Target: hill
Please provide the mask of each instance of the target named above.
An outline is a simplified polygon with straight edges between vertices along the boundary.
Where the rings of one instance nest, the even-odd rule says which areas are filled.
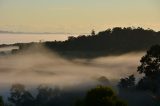
[[[128,27],[126,28],[116,27],[112,29],[108,29],[97,34],[94,33],[94,31],[90,34],[92,35],[81,35],[77,37],[73,37],[73,36],[68,37],[68,40],[64,41],[59,41],[43,42],[39,42],[43,44],[43,45],[51,50],[55,51],[64,56],[71,57],[78,57],[91,58],[101,56],[114,55],[118,55],[127,53],[132,52],[138,52],[145,51],[153,45],[158,44],[160,44],[160,31],[158,32],[155,31],[150,29],[146,29],[140,28],[141,27],[135,28]],[[25,44],[13,44],[19,46],[21,50],[25,49],[28,47],[29,47],[34,44],[39,44],[37,43],[29,43]]]

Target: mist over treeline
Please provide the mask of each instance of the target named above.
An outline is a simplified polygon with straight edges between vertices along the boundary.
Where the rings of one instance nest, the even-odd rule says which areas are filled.
[[[38,48],[32,48],[28,51],[24,52],[20,54],[12,55],[8,57],[4,57],[2,61],[0,61],[1,65],[1,76],[2,80],[5,76],[10,76],[6,81],[1,80],[1,82],[20,82],[24,84],[29,83],[29,84],[33,83],[37,87],[38,83],[46,82],[47,86],[40,85],[36,90],[32,88],[29,90],[24,87],[24,85],[18,84],[12,85],[8,98],[8,102],[4,102],[7,103],[3,105],[3,101],[1,106],[18,106],[53,106],[51,105],[60,106],[127,106],[127,104],[130,106],[153,106],[159,104],[159,95],[158,93],[160,88],[159,83],[159,76],[160,46],[156,45],[150,48],[147,52],[141,59],[141,63],[136,71],[140,74],[144,74],[136,81],[135,75],[136,69],[134,64],[133,66],[134,59],[136,59],[135,53],[118,56],[113,56],[107,57],[99,58],[92,60],[88,63],[81,60],[75,60],[71,63],[55,55],[51,57],[50,55],[49,58],[46,49],[42,49],[46,51],[39,54],[37,52],[33,53],[33,50]],[[121,77],[120,82],[115,85],[119,88],[118,93],[114,93],[111,89],[105,86],[113,86],[113,82],[111,77]],[[99,84],[104,85],[93,89],[98,83]],[[53,88],[50,86],[55,83],[59,86],[52,86]],[[72,82],[71,88],[66,87]],[[100,64],[102,61],[107,64]],[[80,65],[78,61],[82,61]],[[8,69],[7,66],[12,66]],[[60,85],[64,87],[62,89]],[[78,84],[79,80],[81,83]],[[88,91],[88,89],[92,89]]]
[[[94,30],[91,33],[91,35],[81,35],[77,37],[70,36],[67,41],[62,41],[43,42],[33,43],[20,43],[9,45],[1,45],[0,47],[15,46],[20,47],[12,50],[11,55],[6,55],[0,56],[0,88],[1,92],[7,90],[9,91],[10,86],[15,83],[20,83],[23,85],[18,85],[11,87],[10,91],[10,95],[2,93],[0,95],[5,96],[7,95],[10,99],[11,96],[15,97],[20,96],[20,101],[14,101],[18,98],[12,98],[11,103],[16,104],[16,106],[24,106],[23,103],[28,106],[27,103],[40,103],[39,106],[43,106],[47,104],[51,106],[55,104],[58,106],[69,106],[73,105],[74,100],[80,97],[80,101],[77,101],[76,106],[94,106],[83,104],[87,101],[85,96],[86,91],[100,84],[102,85],[114,87],[115,92],[119,88],[117,95],[112,95],[108,96],[108,92],[115,94],[106,88],[99,91],[96,88],[91,90],[95,91],[94,93],[90,93],[91,95],[89,99],[90,103],[92,104],[94,100],[99,100],[99,96],[104,104],[113,103],[113,105],[108,106],[126,106],[126,104],[117,105],[116,103],[121,103],[116,96],[120,97],[127,101],[129,106],[153,106],[153,103],[159,103],[160,85],[159,83],[160,79],[159,74],[160,76],[160,46],[154,44],[160,44],[160,32],[156,32],[150,29],[136,28],[130,28],[132,27],[124,28],[117,27],[112,29],[108,29],[105,31],[100,32],[96,34]],[[38,95],[36,96],[35,91],[31,88],[31,91],[27,90],[24,86],[28,87],[36,87],[41,84],[47,84],[48,87],[37,89],[43,91],[37,94],[41,94],[40,95],[40,100],[41,101],[37,102]],[[68,57],[75,57],[77,58],[69,59],[63,58],[63,56]],[[49,87],[55,87],[58,86],[58,90]],[[144,52],[148,49],[147,53],[144,56]],[[99,101],[94,102],[99,104]]]
[[[70,36],[69,35],[68,40],[64,41],[51,41],[41,42],[44,46],[59,53],[60,54],[66,56],[78,57],[82,58],[82,57],[86,58],[103,56],[110,55],[118,55],[127,53],[132,52],[146,51],[147,49],[153,45],[158,44],[160,44],[160,32],[157,32],[151,29],[145,29],[138,27],[139,28],[130,27],[124,28],[118,27],[116,27],[112,29],[108,29],[104,31],[98,32],[97,35],[93,29],[90,35],[79,35],[78,37]],[[25,49],[35,43],[30,43],[24,44],[20,43],[22,44],[13,44],[20,47],[20,49]]]

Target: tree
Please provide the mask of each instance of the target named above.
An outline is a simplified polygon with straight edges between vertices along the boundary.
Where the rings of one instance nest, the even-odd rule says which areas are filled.
[[[135,79],[134,75],[130,75],[129,77],[120,79],[120,81],[118,85],[120,88],[130,88],[135,86]]]
[[[68,39],[70,41],[72,41],[76,39],[74,36],[69,36]]]
[[[110,88],[103,86],[99,86],[95,88],[90,90],[91,91],[88,91],[84,100],[83,99],[83,103],[82,101],[78,102],[76,106],[127,106],[127,104],[123,101],[118,98],[111,88]]]
[[[141,74],[145,74],[145,76],[153,79],[157,77],[160,73],[160,47],[159,45],[155,45],[153,46],[148,50],[146,55],[142,57],[140,61],[141,63],[141,65],[139,66],[137,71]]]
[[[59,88],[57,88],[53,89],[43,85],[41,85],[36,89],[38,89],[38,93],[36,97],[36,104],[39,106],[52,106],[56,104],[57,101],[58,103],[58,100],[56,100],[59,95],[59,91],[60,93]]]
[[[91,35],[94,36],[96,35],[94,30],[92,30]]]
[[[0,96],[0,106],[4,106],[4,102],[2,96]]]
[[[9,101],[17,106],[33,106],[34,97],[26,90],[24,85],[19,84],[16,84],[12,85],[10,92],[10,97],[8,99]]]
[[[155,45],[153,46],[147,51],[146,55],[142,57],[140,61],[141,63],[141,65],[139,66],[137,71],[141,74],[144,74],[144,76],[138,83],[138,88],[145,90],[149,90],[157,94],[158,94],[158,91],[160,94],[160,82],[159,84],[160,78],[160,47],[159,45]]]

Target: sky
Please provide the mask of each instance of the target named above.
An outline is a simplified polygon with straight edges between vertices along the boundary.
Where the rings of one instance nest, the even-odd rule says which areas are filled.
[[[130,26],[149,28],[159,31],[160,29],[160,0],[0,0],[0,30],[14,31],[23,32],[51,32],[74,33],[90,33],[93,28],[96,31],[100,31],[104,30],[108,28],[119,27],[132,27]]]

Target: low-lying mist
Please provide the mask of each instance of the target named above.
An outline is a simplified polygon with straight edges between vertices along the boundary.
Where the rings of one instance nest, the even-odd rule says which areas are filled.
[[[113,81],[117,83],[120,78],[133,74],[137,74],[136,71],[140,58],[145,54],[143,53],[131,53],[123,55],[117,56],[112,56],[97,58],[91,60],[85,59],[65,59],[54,53],[42,47],[41,46],[40,51],[33,51],[36,49],[32,48],[30,49],[25,51],[25,52],[13,55],[4,56],[0,56],[0,89],[5,88],[5,86],[11,86],[12,84],[19,83],[29,86],[36,86],[36,87],[41,84],[44,84],[54,86],[59,86],[60,88],[75,87],[79,86],[80,87],[86,87],[98,84],[102,83],[101,82],[101,81],[97,79],[103,76],[107,78],[110,81],[111,85]],[[113,85],[115,84],[114,82]]]

